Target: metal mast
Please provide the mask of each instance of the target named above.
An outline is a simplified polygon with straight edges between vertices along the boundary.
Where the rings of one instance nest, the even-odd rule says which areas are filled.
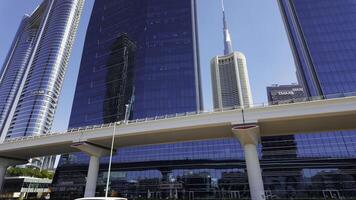
[[[224,40],[224,54],[227,55],[232,53],[233,52],[232,43],[230,35],[228,28],[228,26],[226,18],[224,4],[224,0],[221,0],[222,5],[223,17],[223,24]]]

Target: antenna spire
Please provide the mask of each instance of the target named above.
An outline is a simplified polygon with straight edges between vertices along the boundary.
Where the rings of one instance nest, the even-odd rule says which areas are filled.
[[[223,23],[224,39],[224,54],[227,55],[233,52],[232,43],[230,35],[228,28],[228,26],[226,18],[225,11],[224,0],[221,0],[222,5],[223,19]]]

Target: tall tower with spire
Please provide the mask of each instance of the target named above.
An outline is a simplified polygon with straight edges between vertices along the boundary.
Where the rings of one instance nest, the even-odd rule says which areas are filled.
[[[226,18],[224,3],[224,0],[221,0],[222,5],[223,17],[223,23],[224,39],[224,55],[227,55],[232,53],[233,52],[232,43],[230,35],[228,28],[228,26]]]
[[[229,32],[227,20],[224,3],[224,0],[221,0],[222,5],[223,23],[224,45],[224,55],[215,56],[211,61],[211,73],[212,81],[213,99],[214,109],[220,109],[228,107],[249,107],[253,104],[250,85],[249,80],[246,59],[243,53],[233,50],[231,37]]]

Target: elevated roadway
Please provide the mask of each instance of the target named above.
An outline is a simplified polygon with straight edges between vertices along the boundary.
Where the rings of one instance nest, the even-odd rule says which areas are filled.
[[[345,98],[333,99],[270,106],[265,106],[196,114],[185,114],[180,116],[160,119],[140,120],[126,124],[118,122],[115,126],[115,148],[142,145],[169,143],[188,141],[234,137],[232,130],[232,126],[247,124],[257,124],[260,128],[260,136],[268,136],[287,135],[301,133],[308,133],[337,130],[349,130],[356,129],[356,97],[349,97]],[[110,147],[114,128],[114,123],[110,124],[88,127],[61,133],[53,133],[46,135],[37,136],[5,141],[0,147],[0,157],[20,159],[27,159],[34,157],[67,153],[71,153],[81,151],[71,145],[77,142],[88,142],[99,146]]]
[[[169,117],[159,117],[134,121],[127,123],[120,122],[102,125],[81,128],[61,133],[53,133],[45,135],[14,139],[6,140],[0,146],[0,186],[8,166],[17,164],[33,157],[71,153],[82,151],[90,155],[90,159],[85,196],[89,197],[94,195],[99,167],[99,157],[110,155],[110,149],[113,136],[115,137],[113,146],[117,148],[122,147],[168,143],[223,138],[237,138],[244,148],[246,165],[252,200],[265,200],[262,176],[256,148],[261,136],[272,136],[342,130],[356,130],[356,97],[345,97],[332,99],[277,105],[234,109],[216,112],[189,113],[179,114]]]

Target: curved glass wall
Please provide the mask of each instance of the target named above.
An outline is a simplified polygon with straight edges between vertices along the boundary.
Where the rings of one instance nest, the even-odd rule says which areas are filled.
[[[25,25],[28,23],[29,17],[25,17],[21,23],[20,27],[16,36],[13,43],[14,43],[11,49],[2,69],[0,81],[0,133],[2,133],[5,128],[6,120],[9,116],[10,111],[24,75],[26,70],[27,63],[31,54],[35,36],[36,36],[36,31]]]
[[[83,0],[45,0],[33,14],[27,18],[23,29],[19,30],[21,35],[19,39],[15,38],[17,45],[12,47],[14,52],[8,66],[7,74],[4,75],[4,80],[1,81],[0,92],[7,93],[9,97],[5,96],[9,103],[4,105],[8,114],[7,118],[8,122],[4,122],[4,126],[3,135],[7,133],[6,137],[16,137],[32,135],[44,134],[50,131],[66,69],[73,42],[77,28],[83,4]],[[11,69],[17,77],[10,86],[5,79],[12,79]],[[7,85],[12,91],[5,90]],[[9,122],[8,129],[6,129],[6,124]],[[14,112],[10,113],[11,108]],[[6,110],[3,109],[4,114]]]

